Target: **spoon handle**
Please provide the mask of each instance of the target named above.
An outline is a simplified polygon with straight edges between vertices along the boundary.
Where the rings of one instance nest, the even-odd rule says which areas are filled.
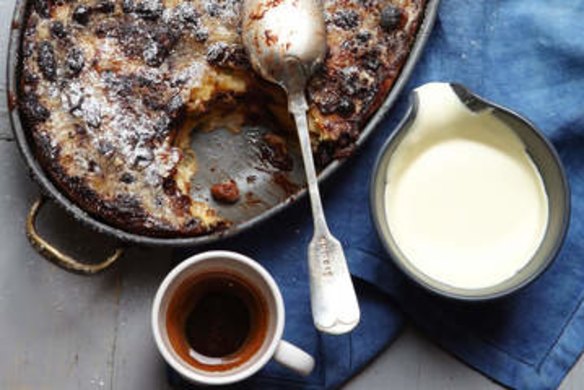
[[[304,91],[290,94],[290,111],[294,116],[296,123],[307,180],[314,225],[314,234],[308,249],[309,274],[311,298],[311,305],[314,324],[319,331],[331,334],[342,334],[351,331],[358,323],[360,319],[360,312],[356,295],[342,246],[338,240],[332,236],[326,222],[321,201],[313,158],[307,120],[307,105]]]

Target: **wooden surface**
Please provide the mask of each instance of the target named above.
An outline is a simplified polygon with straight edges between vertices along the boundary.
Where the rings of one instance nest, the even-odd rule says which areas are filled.
[[[30,205],[38,195],[38,189],[28,178],[12,137],[6,113],[5,80],[5,57],[13,0],[0,0],[0,70],[2,89],[0,96],[0,375],[0,389],[167,389],[163,362],[156,350],[150,333],[149,314],[152,297],[158,284],[173,265],[168,250],[133,249],[128,252],[120,265],[110,272],[90,278],[69,274],[44,261],[31,249],[24,235],[24,221]],[[499,387],[440,350],[415,331],[409,329],[368,368],[347,385],[349,389],[411,389],[491,389]],[[113,247],[111,242],[81,228],[53,205],[41,212],[40,228],[43,233],[73,253],[96,259]],[[584,363],[580,362],[561,386],[564,390],[584,388]]]

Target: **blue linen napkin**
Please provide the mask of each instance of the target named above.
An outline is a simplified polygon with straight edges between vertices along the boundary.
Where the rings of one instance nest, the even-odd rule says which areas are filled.
[[[324,204],[331,229],[344,245],[357,288],[362,309],[362,322],[353,334],[334,337],[320,334],[312,327],[307,279],[306,248],[312,233],[311,217],[305,200],[268,222],[240,236],[204,249],[230,249],[244,253],[260,261],[272,273],[282,289],[287,309],[285,338],[305,349],[316,358],[317,366],[311,377],[301,378],[272,363],[238,388],[292,388],[317,389],[337,387],[356,374],[398,335],[406,317],[443,347],[471,366],[503,385],[515,388],[546,389],[556,388],[584,349],[584,108],[584,1],[547,0],[535,1],[512,0],[496,1],[443,0],[433,35],[406,91],[428,81],[458,81],[485,97],[522,113],[540,127],[556,147],[567,170],[572,194],[572,217],[566,241],[557,260],[536,282],[508,298],[481,304],[467,304],[449,301],[433,296],[414,286],[395,268],[379,243],[369,215],[368,188],[373,162],[381,146],[404,114],[407,103],[406,93],[367,143],[344,168],[323,185]],[[169,372],[170,383],[178,387],[185,385],[176,374]],[[185,257],[193,251],[177,253],[177,260]]]

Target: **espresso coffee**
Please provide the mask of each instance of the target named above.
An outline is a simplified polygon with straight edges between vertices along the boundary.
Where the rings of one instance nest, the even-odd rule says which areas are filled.
[[[226,371],[239,366],[249,360],[261,347],[266,335],[268,322],[267,309],[265,301],[257,289],[244,279],[234,274],[221,271],[203,273],[187,279],[178,287],[170,301],[167,312],[166,323],[169,340],[174,350],[186,363],[195,368],[207,371]]]

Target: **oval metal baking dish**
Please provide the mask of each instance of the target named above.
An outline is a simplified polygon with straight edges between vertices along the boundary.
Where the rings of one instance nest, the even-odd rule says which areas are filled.
[[[234,235],[268,219],[289,206],[292,202],[305,195],[306,190],[303,185],[297,187],[283,199],[258,209],[247,208],[253,210],[232,209],[227,217],[236,223],[227,230],[207,235],[190,237],[163,238],[134,234],[112,226],[89,214],[69,199],[63,192],[59,190],[43,170],[36,158],[27,132],[22,123],[18,110],[10,106],[9,111],[14,135],[23,158],[33,179],[40,185],[42,192],[41,198],[32,206],[27,219],[27,236],[34,247],[46,258],[61,267],[73,272],[84,274],[94,274],[112,265],[122,254],[123,250],[119,249],[104,261],[95,265],[88,265],[64,254],[42,238],[35,229],[35,221],[37,213],[46,199],[52,199],[77,220],[99,232],[114,237],[120,241],[122,245],[129,244],[152,246],[192,247],[213,242]],[[354,146],[359,147],[365,141],[392,106],[409,78],[420,56],[429,36],[438,12],[439,0],[428,0],[425,6],[424,15],[408,57],[385,100],[368,122]],[[12,103],[17,95],[18,65],[18,55],[24,18],[25,18],[27,0],[17,0],[14,13],[9,45],[7,64],[8,101]],[[228,137],[219,132],[206,135],[201,141],[209,144],[226,143],[222,154],[235,163],[235,157],[224,149],[229,148],[236,150],[240,148],[243,137]],[[342,167],[347,159],[331,161],[319,174],[319,181],[323,180]],[[265,193],[281,191],[281,183],[266,183]],[[291,173],[304,184],[304,179],[297,168],[298,173]]]

